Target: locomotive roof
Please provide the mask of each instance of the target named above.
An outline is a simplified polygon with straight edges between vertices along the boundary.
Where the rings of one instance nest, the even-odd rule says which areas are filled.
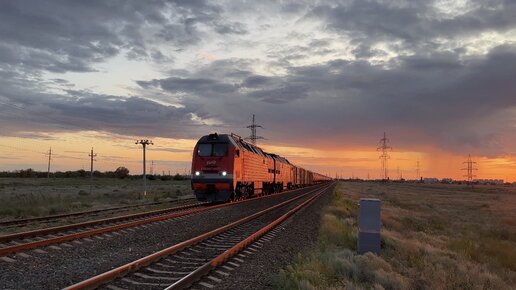
[[[264,157],[271,158],[284,163],[291,164],[287,159],[276,154],[270,153],[264,151],[259,147],[250,143],[245,141],[244,139],[239,136],[235,134],[220,134],[214,133],[212,134],[206,135],[200,138],[199,143],[208,143],[213,142],[230,143],[239,148],[245,150],[255,153]]]

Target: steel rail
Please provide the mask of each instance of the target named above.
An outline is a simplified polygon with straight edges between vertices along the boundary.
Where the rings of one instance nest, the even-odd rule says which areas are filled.
[[[32,249],[79,239],[86,238],[91,236],[138,226],[145,224],[194,214],[205,211],[252,201],[264,198],[268,198],[280,194],[284,194],[292,191],[286,191],[278,194],[269,195],[228,203],[215,205],[203,208],[194,209],[173,213],[155,216],[148,218],[125,223],[121,224],[117,224],[97,229],[88,230],[42,240],[29,242],[0,248],[0,256],[2,256]],[[83,223],[52,228],[33,231],[15,234],[0,236],[0,241],[10,241],[18,239],[36,236],[44,234],[55,233],[56,231],[60,231],[74,229],[78,226],[83,227],[88,223],[88,226],[95,225],[91,223],[100,224],[110,222],[115,222],[115,219],[120,219],[121,217],[117,218],[114,218]],[[182,206],[184,210],[187,206],[193,207],[191,204],[186,206]],[[182,208],[178,207],[178,211]]]
[[[124,276],[129,273],[137,270],[141,268],[188,247],[195,245],[207,239],[227,231],[239,225],[252,220],[273,210],[320,190],[325,191],[328,187],[314,189],[290,199],[265,209],[231,223],[177,244],[149,255],[132,262],[103,273],[65,288],[65,290],[86,289],[93,289],[109,282],[119,277]]]
[[[13,240],[26,238],[50,234],[58,232],[62,232],[67,230],[74,229],[102,224],[119,222],[126,220],[140,218],[148,216],[157,215],[164,213],[196,207],[207,204],[208,203],[197,203],[191,204],[183,205],[171,208],[148,211],[141,213],[132,214],[109,218],[72,224],[41,229],[29,231],[10,234],[0,236],[0,242],[4,242]]]
[[[195,197],[192,198],[178,199],[160,202],[154,202],[138,204],[129,205],[117,207],[112,207],[93,210],[76,212],[63,214],[45,216],[39,217],[20,219],[10,220],[4,221],[0,221],[0,226],[6,226],[17,225],[22,226],[22,224],[26,224],[34,222],[45,221],[51,222],[51,220],[55,220],[68,217],[72,217],[93,214],[109,211],[115,211],[128,209],[140,207],[150,206],[168,203],[172,203],[186,201],[195,200]]]
[[[297,206],[267,225],[263,227],[240,242],[215,258],[193,271],[189,274],[168,287],[164,290],[174,290],[183,289],[192,285],[206,275],[213,269],[227,261],[232,257],[236,255],[258,239],[272,230],[277,226],[302,208],[309,205],[326,192],[326,191],[331,185],[325,188],[324,188],[318,193]]]

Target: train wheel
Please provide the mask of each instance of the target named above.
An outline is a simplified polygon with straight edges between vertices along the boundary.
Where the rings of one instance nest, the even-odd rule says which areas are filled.
[[[240,189],[239,191],[235,192],[234,196],[234,200],[237,201],[242,199],[242,193]]]

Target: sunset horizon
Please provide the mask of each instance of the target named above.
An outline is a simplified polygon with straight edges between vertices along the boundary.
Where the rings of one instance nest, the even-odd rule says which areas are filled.
[[[176,139],[155,137],[117,136],[114,141],[103,135],[97,135],[97,131],[84,133],[48,134],[45,139],[32,139],[16,137],[5,138],[6,143],[0,145],[0,152],[4,152],[4,159],[11,159],[0,166],[0,171],[13,171],[29,169],[46,172],[48,164],[48,150],[52,148],[51,172],[61,171],[90,170],[90,150],[93,149],[95,154],[94,170],[102,171],[112,171],[121,166],[128,168],[131,174],[142,174],[142,147],[134,144],[137,139],[151,139],[155,144],[147,148],[147,173],[151,172],[151,166],[155,175],[190,174],[192,151],[197,139]],[[286,158],[293,163],[306,168],[329,176],[333,178],[382,179],[380,153],[374,145],[360,148],[352,147],[348,149],[327,147],[318,148],[286,143],[275,145],[272,140],[263,140],[257,144],[266,151],[275,153]],[[450,178],[458,181],[467,179],[464,169],[468,155],[451,154],[442,150],[400,150],[391,142],[393,149],[389,153],[388,177],[392,180],[404,179],[409,180],[416,180],[418,161],[421,178]],[[499,179],[509,182],[516,182],[516,170],[512,166],[516,160],[513,156],[490,157],[470,155],[476,164],[475,179]],[[241,129],[240,136],[245,137],[246,129]],[[267,131],[261,131],[260,135],[266,135]],[[388,136],[390,140],[395,140],[395,136]],[[27,140],[34,142],[28,144]]]

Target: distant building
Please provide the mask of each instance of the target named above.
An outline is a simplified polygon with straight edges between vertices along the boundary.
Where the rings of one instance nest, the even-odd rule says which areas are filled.
[[[504,184],[504,180],[502,179],[476,179],[472,181],[475,183],[489,185],[502,185]]]
[[[423,183],[428,184],[434,184],[439,183],[439,179],[437,178],[423,178]]]
[[[453,184],[451,183],[453,183],[453,179],[451,178],[443,178],[442,180],[441,178],[441,183]]]

